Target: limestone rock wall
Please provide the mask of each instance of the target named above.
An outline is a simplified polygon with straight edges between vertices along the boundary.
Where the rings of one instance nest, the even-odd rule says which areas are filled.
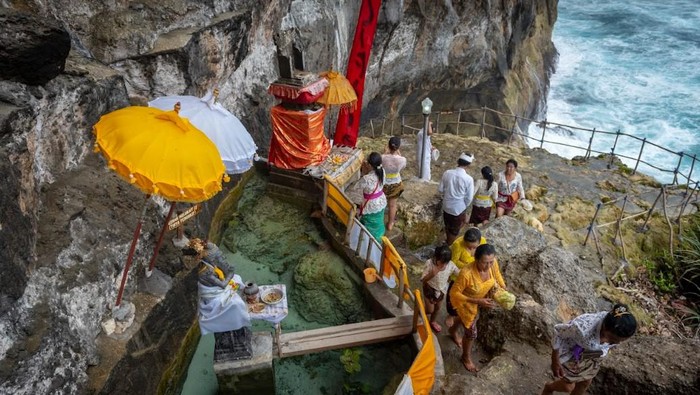
[[[221,0],[109,1],[91,2],[68,0],[0,0],[0,6],[28,13],[62,27],[71,39],[72,50],[62,74],[37,86],[0,79],[0,272],[0,393],[55,393],[114,392],[156,388],[173,352],[185,334],[187,318],[193,318],[193,300],[171,296],[153,302],[169,314],[181,313],[164,338],[152,335],[159,326],[157,314],[142,314],[141,329],[126,346],[112,347],[108,356],[97,340],[101,320],[108,317],[134,225],[144,199],[142,194],[105,169],[102,158],[92,153],[92,126],[102,114],[131,104],[141,104],[159,95],[184,94],[202,95],[206,89],[218,86],[221,103],[241,118],[264,154],[269,142],[269,109],[274,103],[266,88],[278,77],[275,56],[296,46],[304,52],[307,70],[345,69],[360,2],[355,0]],[[364,104],[366,118],[415,110],[414,103],[428,93],[440,109],[483,105],[524,115],[537,109],[545,94],[553,50],[549,36],[556,16],[556,1],[463,1],[385,0],[381,10],[379,27],[370,59]],[[138,258],[125,293],[130,297],[138,294],[136,288],[166,210],[160,200],[146,211],[148,219],[136,251]],[[158,266],[176,279],[173,290],[186,283],[185,269],[174,253],[160,258]],[[205,233],[217,202],[211,202],[196,221]],[[149,374],[128,376],[131,362],[150,368]],[[106,362],[120,353],[131,359]],[[114,377],[110,373],[104,366],[117,366]],[[181,302],[183,309],[171,308]]]

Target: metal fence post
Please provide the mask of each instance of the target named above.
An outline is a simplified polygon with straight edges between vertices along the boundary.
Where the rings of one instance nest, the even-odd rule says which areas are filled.
[[[634,169],[632,173],[633,175],[636,174],[636,171],[638,167],[642,154],[643,150],[647,140],[646,138],[643,138],[641,147],[639,153],[638,158],[635,165]]]
[[[694,167],[696,160],[696,154],[693,154],[692,159],[691,165],[687,178],[687,184],[685,194],[687,194],[689,189],[689,186],[691,182],[691,178]]]
[[[543,148],[543,145],[546,131],[547,119],[545,118],[542,124],[542,133],[540,141],[540,148]]]
[[[674,178],[672,184],[677,184],[677,181],[679,169],[682,162],[683,156],[684,156],[684,152],[680,152],[678,153],[679,157],[679,160],[676,167],[673,172],[674,174]]]
[[[436,121],[434,133],[439,133],[440,117],[440,112],[437,112],[436,119]]]
[[[402,137],[404,133],[405,121],[405,115],[402,115],[401,118],[401,125],[400,134]]]
[[[610,159],[607,167],[608,167],[609,170],[611,168],[613,163],[615,150],[620,134],[620,129],[618,129],[616,133],[616,136],[613,147],[611,149]]]
[[[517,125],[517,115],[513,115],[514,118],[512,128],[511,126],[511,131],[508,142],[508,145],[511,145],[513,136],[515,132],[515,128]]]
[[[591,154],[592,144],[596,130],[595,127],[592,131],[589,141],[585,156],[585,159],[589,159]]]
[[[593,227],[599,213],[600,208],[602,207],[602,203],[598,202],[600,203],[597,203],[596,210],[592,219],[588,227],[588,231],[586,237],[584,241],[583,246],[586,246],[588,240],[590,235],[593,231]]]

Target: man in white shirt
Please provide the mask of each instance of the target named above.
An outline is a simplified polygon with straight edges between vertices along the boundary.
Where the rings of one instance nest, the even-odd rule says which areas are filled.
[[[466,171],[467,167],[473,162],[474,158],[473,154],[468,154],[462,153],[459,158],[457,167],[444,172],[438,190],[443,196],[443,216],[445,225],[446,239],[447,244],[451,245],[453,241],[457,238],[462,228],[466,222],[466,210],[471,203],[474,195],[474,183],[473,179]]]

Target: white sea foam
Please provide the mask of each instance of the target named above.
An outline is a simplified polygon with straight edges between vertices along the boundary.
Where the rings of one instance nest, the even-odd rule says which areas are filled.
[[[682,151],[689,155],[700,154],[700,112],[697,105],[700,101],[700,67],[696,62],[700,57],[700,14],[695,0],[678,0],[671,4],[658,0],[644,0],[625,2],[560,0],[559,15],[553,38],[560,55],[556,73],[552,77],[546,117],[548,121],[584,128],[626,133],[639,138],[620,137],[614,153],[635,158],[622,160],[629,165],[634,165],[644,138],[671,151],[656,148],[651,144],[645,144],[642,160],[664,169],[672,170],[677,166],[679,156],[673,153]],[[576,131],[572,134],[564,128],[548,128],[545,140],[584,147],[589,143],[590,131]],[[595,151],[610,152],[615,140],[615,135],[597,135],[592,147]],[[581,155],[585,150],[545,143],[543,148],[566,157]],[[640,168],[663,181],[670,181],[674,175],[641,164]],[[542,129],[535,124],[529,128],[530,146],[539,147]],[[681,164],[681,172],[687,173],[692,159],[686,158]]]

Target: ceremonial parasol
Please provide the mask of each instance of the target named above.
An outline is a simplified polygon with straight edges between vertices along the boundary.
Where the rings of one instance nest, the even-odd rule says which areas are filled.
[[[193,96],[170,96],[160,97],[148,103],[150,107],[166,110],[172,109],[178,101],[181,105],[180,116],[188,119],[197,128],[203,132],[216,146],[220,154],[228,174],[240,174],[251,168],[256,153],[257,147],[253,139],[238,118],[217,102],[218,90],[208,92],[204,97],[200,98]]]
[[[345,76],[335,71],[331,70],[323,73],[319,74],[326,79],[329,84],[323,95],[318,101],[318,102],[327,106],[338,106],[342,109],[350,112],[354,111],[357,104],[357,95],[351,84]],[[332,144],[333,138],[333,132],[329,132],[331,133],[330,139]],[[329,130],[330,128],[330,116],[329,118]]]
[[[341,74],[335,71],[332,70],[319,74],[323,77],[328,80],[329,84],[322,97],[317,101],[326,106],[332,105],[339,106],[352,112],[357,104],[357,95],[349,81]]]
[[[95,150],[102,153],[108,164],[118,175],[138,188],[147,195],[147,201],[151,194],[159,195],[172,203],[148,270],[152,270],[162,238],[176,202],[185,202],[196,203],[209,199],[222,189],[221,182],[228,180],[220,155],[215,145],[186,119],[178,115],[179,106],[175,106],[175,111],[164,111],[155,108],[141,107],[127,107],[102,116],[94,126],[93,131],[96,136]],[[123,291],[146,210],[145,203],[133,236],[117,299],[116,306],[120,305]]]

